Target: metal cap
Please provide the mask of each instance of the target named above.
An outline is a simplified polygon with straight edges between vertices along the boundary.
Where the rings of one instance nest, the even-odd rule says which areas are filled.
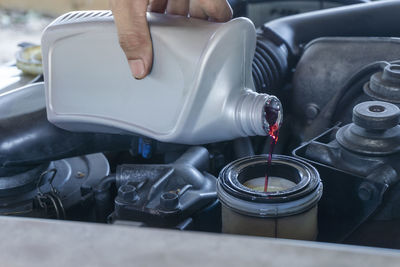
[[[361,103],[354,107],[353,112],[353,123],[344,126],[339,129],[336,135],[336,139],[339,144],[346,149],[358,153],[372,155],[385,155],[395,153],[400,151],[400,128],[399,124],[400,114],[400,109],[395,105],[390,103],[378,101],[370,101]]]
[[[400,103],[400,65],[396,64],[388,64],[383,71],[378,72],[372,75],[369,82],[364,85],[364,92],[375,99],[386,101],[393,103]]]
[[[353,122],[357,125],[368,130],[386,130],[394,127],[398,125],[400,120],[400,109],[395,105],[386,102],[378,101],[369,101],[358,104],[354,107],[353,112]]]

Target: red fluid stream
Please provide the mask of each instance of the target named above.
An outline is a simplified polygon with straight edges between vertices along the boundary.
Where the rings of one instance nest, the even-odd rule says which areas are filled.
[[[269,179],[268,178],[268,173],[271,165],[272,159],[272,155],[276,144],[278,140],[279,132],[279,125],[277,120],[280,109],[276,107],[272,107],[268,106],[264,109],[265,113],[265,116],[266,120],[269,124],[269,128],[268,135],[271,138],[270,147],[267,165],[267,171],[266,169],[264,188],[264,192],[267,192]]]
[[[268,133],[271,138],[269,156],[268,154],[267,170],[265,175],[264,192],[267,192],[268,188],[268,180],[269,182],[268,175],[268,171],[271,165],[272,160],[272,156],[275,146],[276,142],[277,144],[279,132],[277,124],[275,124],[269,129],[269,133]]]

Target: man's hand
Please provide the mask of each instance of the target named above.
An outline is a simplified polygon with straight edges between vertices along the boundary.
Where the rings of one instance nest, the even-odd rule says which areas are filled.
[[[152,47],[148,25],[146,18],[146,11],[186,16],[222,22],[228,21],[232,16],[232,11],[226,0],[109,0],[118,32],[120,45],[125,53],[133,76],[138,79],[144,78],[151,70],[153,58]]]

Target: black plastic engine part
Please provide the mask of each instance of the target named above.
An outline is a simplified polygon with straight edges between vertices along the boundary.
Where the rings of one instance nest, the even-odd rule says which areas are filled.
[[[43,164],[27,170],[26,172],[6,176],[4,175],[0,175],[0,197],[13,196],[23,194],[32,190],[36,188],[38,179],[43,172],[48,168],[49,164]]]
[[[400,153],[394,149],[391,153],[378,153],[373,149],[367,153],[375,144],[371,143],[369,134],[373,134],[375,138],[385,135],[385,130],[378,130],[372,131],[362,130],[360,135],[346,134],[348,127],[360,127],[352,123],[341,128],[335,127],[293,151],[294,155],[303,159],[314,165],[320,173],[325,187],[324,194],[320,203],[320,225],[321,241],[342,241],[346,239],[351,240],[352,233],[362,224],[364,236],[363,240],[358,239],[358,244],[373,245],[390,244],[391,247],[400,247],[399,236],[396,229],[387,227],[387,222],[400,219],[400,207],[399,203],[400,193],[400,164]],[[370,113],[365,116],[365,108],[381,109],[382,104],[372,106],[370,101],[355,108],[355,121],[364,127],[371,128],[399,127],[393,118],[399,115],[387,116],[391,119],[385,118],[373,121],[369,119]],[[349,141],[358,144],[367,144],[362,153],[353,151],[347,146],[340,145],[338,141],[344,133]],[[378,233],[375,228],[381,221],[384,226],[378,232],[387,239],[385,243],[377,237]],[[373,238],[367,238],[370,224],[375,225]],[[398,148],[399,141],[395,144]]]
[[[398,64],[390,64],[385,67],[382,71],[378,72],[371,76],[370,81],[364,85],[364,92],[372,98],[393,103],[400,105],[400,66],[398,61]]]
[[[277,16],[293,15],[294,12],[296,14],[303,9],[301,9],[302,6],[307,7],[311,5],[306,5],[315,2],[314,9],[321,9],[325,8],[328,4],[347,5],[370,2],[367,0],[307,0],[288,0],[284,1],[280,0],[245,0],[247,1],[239,0],[228,0],[233,9],[234,17],[245,16],[249,16],[248,8],[252,5],[257,4],[257,8],[261,8],[260,4],[267,4],[279,2],[286,2],[293,5],[294,3],[294,7],[289,10],[277,10],[276,5],[269,13],[265,14],[267,10],[263,10],[265,15],[263,22],[271,20],[267,15],[273,16],[274,19]]]
[[[324,193],[319,203],[319,212],[318,216],[319,230],[318,241],[327,242],[343,242],[367,220],[377,209],[381,204],[383,200],[383,196],[387,189],[387,185],[385,183],[368,180],[363,177],[344,171],[320,162],[319,159],[311,159],[305,154],[311,142],[319,143],[333,133],[329,131],[293,151],[294,155],[306,161],[316,167],[321,177],[324,187]]]
[[[263,93],[269,92],[273,92],[280,96],[278,90],[282,85],[287,74],[289,65],[287,61],[288,55],[287,49],[283,42],[273,36],[258,34],[256,48],[254,58],[252,65],[252,74],[256,90]]]
[[[292,56],[300,56],[303,46],[312,40],[321,37],[344,36],[362,37],[360,36],[385,37],[393,37],[400,36],[400,30],[397,26],[400,22],[400,18],[398,15],[400,11],[400,2],[395,0],[389,0],[363,4],[354,5],[312,12],[286,17],[269,22],[263,26],[263,30],[272,33],[285,42]]]
[[[400,36],[400,31],[397,26],[400,22],[399,14],[400,10],[400,1],[380,1],[372,3],[354,5],[317,11],[286,17],[268,22],[261,27],[259,34],[258,52],[256,54],[253,65],[254,68],[253,75],[257,90],[261,91],[278,89],[274,87],[281,85],[282,81],[296,65],[305,45],[316,38],[336,36],[353,36],[357,37],[364,36],[385,37]],[[264,41],[267,45],[262,46],[263,51],[260,50],[261,45]]]
[[[310,140],[333,126],[338,121],[345,123],[351,122],[352,109],[357,104],[364,101],[373,100],[370,96],[363,94],[363,85],[369,81],[372,75],[377,72],[381,72],[389,63],[398,60],[400,53],[400,40],[395,38],[337,38],[322,38],[315,40],[308,44],[297,66],[293,79],[293,90],[290,96],[289,112],[296,117],[292,121],[293,132],[297,134],[300,140]]]
[[[16,175],[9,177],[1,176],[0,181],[1,186],[0,193],[0,215],[8,215],[34,217],[66,219],[75,219],[73,213],[69,213],[70,209],[80,212],[79,217],[81,220],[86,217],[87,210],[82,209],[81,186],[83,183],[93,185],[98,184],[100,179],[109,174],[109,167],[108,162],[103,154],[92,154],[84,156],[64,159],[41,165],[25,173]]]
[[[17,166],[30,166],[59,159],[80,155],[95,153],[101,151],[113,151],[129,149],[132,141],[133,136],[110,135],[106,134],[74,133],[60,129],[48,122],[45,109],[34,112],[0,120],[0,175],[9,174],[19,172]]]
[[[115,200],[115,211],[111,217],[112,221],[119,220],[125,220],[142,222],[149,226],[170,227],[176,227],[195,214],[212,203],[216,200],[216,178],[207,173],[209,161],[209,153],[204,147],[192,147],[172,164],[160,165],[122,165],[117,168],[116,178],[118,194]]]
[[[90,215],[86,217],[93,221],[98,222],[106,223],[109,215],[113,212],[114,208],[113,202],[115,197],[116,178],[115,174],[111,174],[100,179],[95,183],[84,183],[81,187],[82,203]]]
[[[38,165],[59,159],[82,155],[99,152],[109,151],[130,150],[133,141],[136,137],[130,136],[88,133],[73,133],[59,128],[48,122],[45,107],[45,96],[43,83],[35,83],[20,88],[5,92],[0,96],[0,176],[8,176],[19,173],[23,173],[33,168]]]
[[[353,112],[353,123],[345,126],[338,130],[336,137],[337,142],[344,148],[351,151],[368,155],[383,155],[392,154],[400,151],[400,110],[396,105],[385,102],[377,101],[370,101],[361,103],[354,107]]]

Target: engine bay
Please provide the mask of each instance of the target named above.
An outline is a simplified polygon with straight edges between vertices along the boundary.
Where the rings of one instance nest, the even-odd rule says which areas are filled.
[[[57,127],[48,121],[44,82],[46,78],[39,74],[31,81],[0,88],[0,214],[16,216],[113,224],[123,223],[135,227],[152,227],[218,233],[234,233],[400,249],[400,234],[397,225],[400,219],[400,125],[400,31],[397,26],[400,3],[396,1],[379,1],[317,11],[272,20],[259,25],[251,74],[257,93],[275,95],[282,102],[283,117],[270,165],[270,184],[274,177],[286,177],[293,185],[281,186],[269,195],[242,185],[265,174],[272,141],[265,136],[242,137],[231,140],[194,145],[162,142],[145,136],[99,132],[71,132]],[[248,6],[232,1],[235,16],[261,17],[249,0]],[[17,68],[13,63],[4,67],[11,72]],[[252,231],[243,230],[243,224]],[[226,222],[237,223],[228,227]],[[243,203],[232,197],[248,201]],[[274,230],[264,234],[265,229]]]

